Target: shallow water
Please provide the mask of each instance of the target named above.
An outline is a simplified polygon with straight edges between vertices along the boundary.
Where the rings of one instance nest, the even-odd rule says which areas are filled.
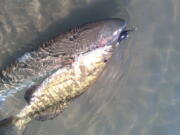
[[[0,69],[2,69],[25,52],[33,49],[43,42],[68,29],[79,24],[98,19],[110,17],[120,17],[126,19],[131,27],[133,26],[137,27],[137,31],[130,35],[130,38],[122,42],[121,45],[115,53],[108,66],[98,81],[83,95],[78,99],[61,115],[53,120],[42,122],[34,121],[30,124],[25,132],[25,135],[79,135],[83,134],[88,135],[180,135],[180,121],[179,117],[180,111],[180,87],[179,83],[180,74],[179,70],[180,66],[180,48],[179,46],[180,42],[179,38],[180,32],[180,16],[178,13],[180,10],[180,2],[177,0],[163,1],[165,0],[151,0],[147,1],[139,0],[134,1],[104,0],[74,0],[58,0],[50,1],[46,0],[42,1],[36,0],[1,0],[0,5]],[[15,96],[7,98],[7,100],[1,103],[0,116],[4,117],[17,112],[23,107],[25,103],[23,99],[23,90],[15,94]]]

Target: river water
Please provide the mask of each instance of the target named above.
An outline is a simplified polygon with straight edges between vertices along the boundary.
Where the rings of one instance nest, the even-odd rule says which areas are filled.
[[[180,37],[180,13],[180,1],[176,0],[171,0],[167,1],[161,0],[103,0],[56,0],[52,1],[44,0],[0,0],[0,69],[2,69],[26,52],[36,48],[42,43],[50,39],[60,33],[70,28],[83,23],[103,18],[116,17],[124,18],[128,23],[129,27],[136,27],[137,29],[127,40],[123,41],[115,53],[108,66],[98,81],[84,94],[79,98],[64,112],[58,117],[53,120],[43,122],[33,121],[25,131],[25,135],[118,135],[180,135],[180,77]],[[12,96],[8,98],[0,104],[0,118],[2,118],[18,112],[25,104],[23,97],[24,92],[23,90],[16,93]]]

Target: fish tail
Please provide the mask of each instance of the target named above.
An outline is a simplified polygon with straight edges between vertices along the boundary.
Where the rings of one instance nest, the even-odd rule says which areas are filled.
[[[12,116],[9,117],[4,119],[0,121],[0,135],[21,135],[20,130],[18,130],[14,124],[14,123],[16,120],[16,118]]]

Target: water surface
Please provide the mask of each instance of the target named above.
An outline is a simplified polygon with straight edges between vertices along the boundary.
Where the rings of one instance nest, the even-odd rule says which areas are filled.
[[[130,35],[130,38],[122,42],[120,47],[116,51],[108,66],[98,81],[83,95],[78,99],[61,115],[53,120],[43,122],[33,121],[27,128],[25,135],[47,135],[51,134],[56,135],[139,135],[180,135],[180,118],[178,117],[180,113],[180,87],[179,83],[180,79],[180,61],[180,45],[180,26],[179,28],[180,20],[180,2],[177,0],[163,1],[165,0],[151,0],[147,1],[141,0],[132,1],[128,0],[97,0],[65,0],[44,1],[36,0],[1,0],[0,5],[0,69],[2,69],[24,53],[36,48],[39,44],[76,25],[103,18],[114,17],[120,17],[126,19],[130,26],[137,26],[137,31]],[[0,112],[0,116],[4,117],[17,112],[25,105],[23,98],[24,89],[10,97],[5,101],[0,104],[1,108]]]

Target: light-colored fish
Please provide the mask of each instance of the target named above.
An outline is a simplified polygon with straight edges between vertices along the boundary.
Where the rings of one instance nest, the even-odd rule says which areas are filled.
[[[118,43],[118,39],[120,40],[124,39],[127,35],[126,24],[124,20],[118,19],[109,19],[111,20],[106,20],[86,25],[84,27],[88,28],[89,26],[96,31],[99,27],[98,38],[94,38],[94,44],[89,44],[87,52],[82,52],[75,55],[71,58],[71,63],[59,69],[54,73],[47,78],[39,85],[28,90],[28,91],[25,95],[28,104],[15,116],[10,117],[1,121],[0,124],[0,129],[5,130],[1,133],[4,135],[8,132],[15,134],[19,131],[25,128],[30,121],[34,119],[40,120],[44,120],[51,119],[55,117],[67,107],[75,98],[79,96],[87,90],[89,86],[95,82],[104,69],[106,65],[111,57],[114,49],[116,48],[116,44]],[[84,40],[88,40],[88,38],[84,38]],[[92,31],[86,31],[91,33]]]

